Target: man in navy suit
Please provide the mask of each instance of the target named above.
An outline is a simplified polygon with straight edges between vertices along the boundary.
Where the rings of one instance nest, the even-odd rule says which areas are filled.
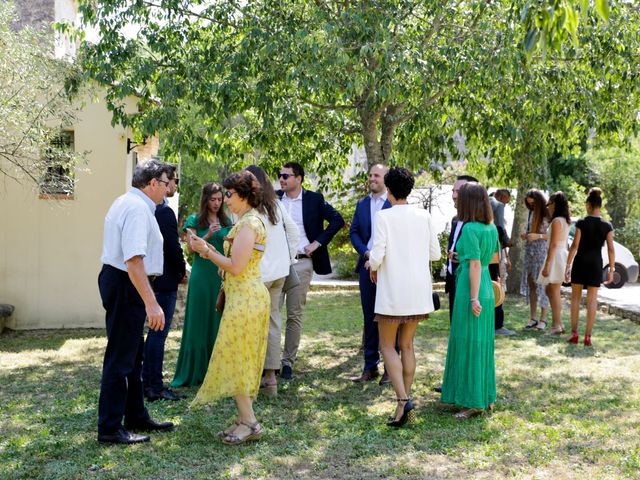
[[[382,209],[390,208],[391,204],[387,199],[387,191],[384,182],[384,177],[388,170],[386,166],[378,164],[371,167],[368,177],[370,194],[358,201],[350,228],[350,238],[353,246],[359,255],[355,271],[359,276],[359,285],[362,309],[364,318],[363,341],[364,366],[361,376],[353,379],[354,382],[365,382],[374,380],[378,375],[378,364],[380,359],[378,327],[374,321],[375,314],[374,309],[375,305],[376,285],[370,279],[368,256],[373,244],[373,233],[376,213]],[[388,377],[385,372],[380,382],[381,385],[388,383]]]
[[[296,256],[297,262],[294,266],[301,283],[282,294],[281,303],[286,295],[287,313],[285,335],[285,343],[282,360],[281,378],[288,380],[293,378],[293,365],[296,358],[301,336],[304,308],[313,273],[322,274],[332,273],[327,245],[344,225],[344,221],[339,212],[326,202],[322,194],[304,189],[301,186],[304,179],[304,171],[301,165],[295,162],[288,162],[282,167],[279,177],[281,189],[277,192],[292,219],[299,227],[300,237]],[[328,222],[325,229],[324,222]]]
[[[157,300],[165,315],[165,326],[163,330],[156,331],[149,329],[145,343],[142,371],[142,377],[145,396],[151,402],[159,399],[170,400],[178,400],[182,397],[163,385],[162,377],[165,343],[172,321],[176,305],[178,285],[184,278],[186,267],[182,248],[179,241],[178,229],[176,216],[166,199],[156,207],[155,216],[163,238],[163,274],[155,279],[153,283],[153,289]],[[166,197],[172,197],[177,189],[178,179],[175,173],[175,165],[167,164],[167,175],[169,180]]]

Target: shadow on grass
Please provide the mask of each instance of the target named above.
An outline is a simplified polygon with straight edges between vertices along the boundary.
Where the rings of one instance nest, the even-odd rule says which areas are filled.
[[[41,330],[18,331],[12,330],[7,330],[0,335],[0,354],[6,352],[17,353],[32,350],[56,350],[63,346],[67,340],[74,340],[92,338],[105,338],[105,333],[104,329],[83,329],[49,330],[43,329]]]

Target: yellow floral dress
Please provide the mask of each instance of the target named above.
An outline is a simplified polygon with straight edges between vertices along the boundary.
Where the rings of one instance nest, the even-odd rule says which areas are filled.
[[[245,225],[256,233],[256,246],[253,250],[247,267],[237,275],[225,274],[224,286],[226,301],[218,335],[212,354],[204,381],[191,405],[206,404],[218,398],[241,395],[257,396],[266,353],[269,324],[270,304],[270,296],[262,281],[259,265],[263,252],[258,249],[260,245],[264,246],[266,238],[266,229],[256,210],[249,210],[230,231],[225,242],[225,252],[231,253],[233,240]]]

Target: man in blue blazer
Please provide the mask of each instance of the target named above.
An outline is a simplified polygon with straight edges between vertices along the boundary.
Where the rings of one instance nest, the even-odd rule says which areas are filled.
[[[350,238],[353,246],[359,255],[355,271],[359,276],[360,295],[364,321],[363,338],[364,367],[361,376],[353,379],[354,382],[365,382],[374,380],[379,375],[378,365],[380,359],[378,327],[374,321],[375,314],[374,309],[375,305],[376,285],[370,279],[368,259],[369,252],[373,246],[373,232],[376,213],[382,209],[390,208],[391,205],[387,199],[387,192],[384,182],[384,177],[388,170],[386,166],[378,164],[371,167],[368,177],[370,194],[358,201],[350,228]],[[386,373],[380,381],[381,385],[389,383]]]
[[[327,274],[332,272],[327,245],[344,225],[344,221],[339,212],[326,202],[322,194],[304,189],[301,186],[304,179],[304,171],[301,165],[295,162],[288,162],[282,167],[279,177],[281,189],[277,192],[289,214],[298,227],[300,236],[296,257],[297,263],[293,264],[301,284],[283,293],[286,298],[287,314],[285,334],[285,342],[282,360],[281,378],[288,380],[293,378],[293,367],[299,347],[306,296],[309,289],[313,273]]]

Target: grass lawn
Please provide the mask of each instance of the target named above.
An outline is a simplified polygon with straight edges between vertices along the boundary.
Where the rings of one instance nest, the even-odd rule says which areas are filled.
[[[187,401],[149,403],[152,417],[177,423],[175,432],[152,435],[151,443],[128,447],[99,445],[96,440],[97,400],[105,333],[96,330],[12,332],[0,336],[0,479],[35,478],[189,478],[360,479],[387,478],[474,478],[599,479],[640,478],[640,379],[640,330],[636,323],[600,314],[594,333],[592,350],[566,344],[563,339],[521,330],[529,315],[523,303],[512,298],[506,302],[506,325],[519,331],[517,336],[496,339],[498,399],[494,412],[466,421],[458,421],[438,406],[439,395],[430,390],[441,381],[447,344],[448,314],[445,308],[420,325],[416,341],[418,367],[413,395],[418,405],[418,421],[409,428],[394,431],[385,426],[385,418],[393,411],[395,395],[390,387],[381,388],[375,382],[357,386],[348,379],[360,373],[362,356],[358,353],[362,321],[357,292],[310,293],[307,309],[305,332],[296,368],[297,378],[281,385],[279,397],[273,400],[258,399],[256,413],[268,432],[263,441],[238,447],[224,446],[214,435],[235,415],[232,399],[216,402],[210,409],[188,410],[196,389],[185,390]],[[173,330],[168,340],[165,364],[167,382],[172,377],[181,333]]]

